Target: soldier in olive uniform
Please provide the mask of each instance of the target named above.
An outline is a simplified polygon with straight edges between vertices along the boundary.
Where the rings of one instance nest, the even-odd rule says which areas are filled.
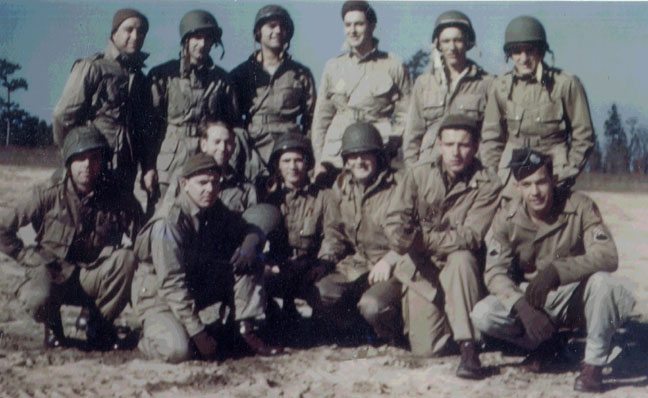
[[[391,203],[385,222],[387,233],[399,253],[412,252],[396,266],[395,275],[407,288],[405,317],[412,351],[419,355],[433,355],[441,353],[451,336],[459,345],[462,359],[456,373],[459,377],[477,379],[483,376],[476,345],[481,336],[470,321],[470,313],[474,306],[483,296],[481,269],[483,240],[499,202],[500,183],[497,174],[486,171],[476,157],[479,141],[478,121],[462,114],[450,114],[440,123],[438,139],[440,158],[434,161],[421,162],[410,169],[397,189],[396,200]]]
[[[403,151],[406,164],[410,166],[420,160],[433,160],[439,152],[433,149],[437,138],[439,126],[445,115],[456,113],[463,113],[477,120],[480,129],[486,102],[488,89],[493,78],[473,61],[467,58],[467,52],[475,46],[476,35],[469,18],[459,11],[446,11],[437,18],[432,37],[431,70],[418,77],[414,85],[403,138]]]
[[[157,145],[151,144],[160,150],[157,156],[157,170],[161,195],[164,196],[174,171],[182,167],[187,158],[198,152],[199,138],[198,125],[204,118],[219,119],[231,125],[239,123],[240,115],[233,89],[226,71],[214,64],[209,54],[213,46],[221,45],[222,31],[213,15],[204,10],[194,10],[185,14],[180,21],[181,50],[179,59],[169,61],[153,68],[149,73],[153,100],[154,116],[153,128],[158,138]]]
[[[260,49],[256,51],[244,62],[231,71],[230,75],[236,91],[249,138],[245,142],[250,146],[246,149],[247,155],[246,176],[254,182],[260,174],[267,176],[267,166],[274,140],[281,134],[289,132],[310,135],[311,124],[316,100],[315,82],[310,69],[292,59],[288,51],[294,32],[293,20],[285,9],[277,5],[268,5],[261,8],[256,15],[253,32],[255,42],[260,44]]]
[[[389,155],[393,156],[401,144],[409,101],[410,89],[409,75],[401,60],[392,54],[378,50],[378,41],[373,35],[377,21],[374,9],[365,1],[348,1],[343,4],[341,13],[345,31],[347,51],[341,55],[328,61],[324,69],[320,85],[313,123],[312,138],[314,153],[316,161],[315,174],[318,175],[327,171],[327,165],[339,168],[343,165],[340,155],[342,134],[348,126],[356,122],[365,122],[373,124],[379,131]]]
[[[491,294],[475,306],[471,315],[474,325],[484,333],[503,339],[529,350],[536,350],[526,361],[527,369],[540,372],[543,360],[556,351],[556,342],[551,339],[559,326],[584,327],[587,333],[584,362],[573,388],[580,391],[602,391],[601,369],[607,363],[612,336],[631,312],[635,301],[631,294],[611,273],[618,268],[618,259],[616,247],[595,203],[583,194],[556,189],[556,177],[553,173],[551,157],[527,148],[513,150],[510,166],[520,195],[497,212],[486,240],[487,254],[485,273],[486,285]]]
[[[150,103],[146,79],[141,70],[148,55],[141,51],[148,29],[148,20],[144,15],[134,9],[121,9],[114,14],[112,25],[111,38],[105,51],[75,62],[61,97],[54,110],[53,119],[54,142],[60,147],[72,128],[92,123],[106,138],[112,151],[111,165],[118,179],[122,181],[121,188],[127,191],[133,190],[139,163],[142,169],[142,186],[149,193],[155,189],[155,149],[150,144],[148,138]]]
[[[354,123],[348,127],[343,135],[341,153],[344,160],[345,171],[336,179],[332,189],[330,202],[326,209],[324,237],[318,256],[322,265],[327,264],[332,273],[317,282],[319,297],[313,308],[321,314],[330,314],[335,320],[344,320],[350,314],[358,314],[352,307],[356,306],[363,318],[372,326],[375,333],[380,339],[396,342],[402,334],[400,308],[402,285],[392,274],[400,256],[390,248],[389,241],[382,225],[382,219],[390,203],[397,200],[396,189],[401,177],[389,166],[379,131],[370,123]]]
[[[290,315],[298,315],[294,306],[294,297],[310,299],[312,295],[313,283],[324,275],[325,268],[317,262],[317,256],[323,237],[323,224],[328,198],[327,191],[311,183],[308,174],[314,164],[310,141],[301,135],[288,133],[278,138],[271,154],[269,166],[271,174],[268,195],[265,201],[279,208],[283,217],[283,224],[269,236],[270,250],[266,257],[269,268],[269,275],[265,278],[269,295],[284,298],[284,312]]]
[[[549,49],[545,31],[541,23],[533,17],[521,16],[512,20],[507,27],[505,34],[504,52],[514,63],[513,70],[495,79],[490,89],[483,124],[480,157],[485,166],[497,170],[505,187],[503,195],[510,198],[514,191],[507,166],[513,149],[527,146],[544,153],[551,155],[555,172],[560,185],[570,186],[584,167],[593,146],[594,135],[589,108],[584,88],[578,78],[548,65],[543,62],[544,55]]]
[[[118,188],[122,181],[113,180],[108,170],[110,147],[104,136],[93,125],[74,127],[66,136],[62,146],[65,170],[54,174],[50,181],[37,185],[26,199],[8,207],[0,209],[0,250],[14,258],[26,268],[27,279],[19,288],[17,293],[18,301],[37,321],[45,324],[45,347],[55,347],[67,344],[61,322],[60,305],[65,304],[81,305],[90,308],[90,318],[86,329],[89,347],[97,349],[117,348],[119,342],[112,323],[129,301],[131,283],[136,266],[135,255],[123,242],[134,240],[142,219],[141,208],[132,193],[127,194]],[[17,235],[19,228],[30,224],[36,232],[35,246],[26,247]]]
[[[138,347],[146,356],[176,363],[191,359],[193,345],[203,359],[213,359],[217,352],[217,343],[199,316],[198,311],[218,302],[234,307],[234,318],[238,324],[241,337],[254,352],[261,355],[276,355],[282,352],[282,348],[269,346],[256,336],[254,321],[264,314],[266,302],[262,284],[261,267],[256,259],[260,244],[271,227],[271,222],[251,224],[239,214],[228,209],[218,200],[219,182],[224,173],[211,155],[200,153],[189,158],[183,167],[180,183],[181,191],[173,203],[164,203],[139,234],[135,248],[140,263],[132,285],[132,300],[134,309],[143,324],[143,336]],[[266,206],[248,210],[250,218],[269,211]],[[280,218],[275,208],[273,218]]]

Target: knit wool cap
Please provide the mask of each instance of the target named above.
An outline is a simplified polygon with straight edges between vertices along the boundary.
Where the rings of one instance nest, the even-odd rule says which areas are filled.
[[[114,15],[112,23],[112,27],[111,34],[113,34],[125,20],[132,17],[136,17],[140,19],[142,23],[142,27],[144,32],[148,32],[149,23],[147,18],[142,13],[137,10],[128,8],[124,8],[117,11]]]

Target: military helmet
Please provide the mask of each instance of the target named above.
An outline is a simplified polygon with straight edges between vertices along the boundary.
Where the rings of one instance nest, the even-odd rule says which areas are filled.
[[[347,127],[343,135],[342,140],[341,154],[344,156],[355,153],[366,152],[383,152],[383,143],[382,138],[378,130],[372,124],[364,122],[357,122]]]
[[[279,19],[286,30],[287,42],[292,39],[294,32],[294,23],[287,10],[280,6],[272,4],[274,5],[267,5],[261,8],[256,14],[253,32],[256,41],[259,42],[259,37],[258,32],[265,23],[272,19]]]
[[[466,38],[467,50],[470,50],[474,46],[476,39],[476,35],[471,22],[467,15],[459,11],[451,10],[443,13],[436,18],[435,26],[432,37],[432,41],[437,40],[442,30],[448,27],[459,27],[467,36]]]
[[[71,162],[72,157],[92,150],[101,149],[103,150],[104,160],[107,160],[110,148],[108,143],[105,137],[97,128],[92,125],[84,125],[72,129],[66,137],[63,143],[62,150],[63,159],[66,166]]]
[[[265,240],[266,236],[276,228],[280,223],[282,219],[281,213],[277,207],[266,203],[260,203],[250,207],[243,212],[242,217],[247,223],[253,225],[255,234],[261,233],[262,240]]]
[[[549,45],[547,41],[544,27],[538,19],[530,16],[520,16],[513,19],[508,25],[505,32],[505,37],[504,52],[508,54],[514,45],[522,43],[527,43],[540,45],[542,52],[549,50]]]
[[[291,150],[296,150],[301,152],[305,158],[307,170],[311,170],[314,165],[314,159],[312,146],[310,140],[301,134],[295,133],[285,133],[280,135],[275,142],[269,159],[268,166],[270,173],[272,174],[277,170],[280,157],[284,153]]]
[[[182,44],[190,34],[193,34],[199,31],[208,31],[211,35],[215,43],[220,43],[222,34],[222,30],[219,26],[214,16],[210,13],[204,10],[193,10],[186,13],[182,18],[180,22],[179,29]]]

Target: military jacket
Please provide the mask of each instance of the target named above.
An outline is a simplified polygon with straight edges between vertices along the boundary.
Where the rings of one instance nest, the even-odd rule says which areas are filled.
[[[421,153],[426,153],[431,150],[436,141],[440,124],[444,117],[449,114],[464,113],[478,121],[480,126],[484,116],[488,90],[493,78],[470,59],[466,70],[452,89],[449,84],[443,65],[438,66],[417,78],[412,91],[412,95],[407,116],[403,141],[403,150],[406,164],[411,165],[418,161]]]
[[[496,295],[507,308],[511,308],[523,295],[522,290],[517,286],[520,282],[532,280],[537,271],[551,265],[557,269],[561,285],[585,280],[590,275],[599,271],[611,272],[617,269],[618,263],[617,249],[610,233],[603,221],[597,206],[589,197],[577,192],[573,192],[561,200],[554,196],[555,201],[551,217],[556,221],[538,226],[529,217],[522,199],[518,198],[499,210],[494,219],[486,239],[487,257],[484,277],[487,288],[492,294]]]
[[[51,271],[54,282],[62,283],[70,276],[75,266],[92,267],[96,261],[109,255],[123,246],[124,238],[133,242],[143,219],[141,207],[133,195],[114,188],[117,184],[104,180],[100,180],[96,189],[84,197],[79,197],[69,177],[54,178],[35,186],[28,197],[10,207],[0,208],[0,251],[13,257],[28,266],[35,266],[56,264]],[[36,233],[34,250],[27,250],[17,234],[20,228],[30,224]]]
[[[147,81],[141,70],[146,54],[130,57],[120,53],[111,41],[105,51],[75,62],[61,97],[54,110],[53,119],[54,142],[61,148],[65,138],[72,128],[91,123],[106,137],[114,153],[113,167],[124,171],[126,177],[134,183],[138,163],[146,170],[154,169],[155,165],[155,149],[150,144],[149,128],[150,100]]]
[[[359,121],[372,123],[380,131],[384,143],[391,137],[402,139],[410,93],[410,84],[409,75],[401,60],[392,54],[380,51],[376,47],[373,51],[361,58],[349,51],[327,62],[322,77],[313,121],[312,140],[315,159],[319,162],[329,162],[338,167],[342,167],[340,155],[342,136],[347,126]]]
[[[481,159],[485,166],[498,170],[505,185],[511,172],[507,168],[513,149],[528,146],[553,157],[554,173],[558,175],[560,181],[576,177],[582,170],[593,145],[594,135],[587,98],[583,87],[579,79],[558,69],[541,64],[538,76],[517,76],[513,71],[497,78],[491,86],[484,117],[480,150]]]

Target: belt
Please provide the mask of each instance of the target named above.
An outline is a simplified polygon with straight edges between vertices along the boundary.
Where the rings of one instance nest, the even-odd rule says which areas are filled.
[[[345,115],[353,120],[357,122],[364,122],[375,123],[380,121],[384,121],[389,122],[391,118],[377,115],[373,115],[369,113],[362,109],[347,107],[343,108],[345,109],[340,110],[339,114]]]
[[[289,117],[278,114],[254,114],[251,119],[252,123],[270,124],[273,123],[286,123],[290,122],[295,123],[295,117]]]
[[[562,144],[567,142],[567,132],[563,130],[558,132],[547,135],[526,135],[522,134],[518,135],[509,135],[508,141],[512,143],[520,146],[524,146],[534,148],[546,146],[554,146],[552,145]]]

